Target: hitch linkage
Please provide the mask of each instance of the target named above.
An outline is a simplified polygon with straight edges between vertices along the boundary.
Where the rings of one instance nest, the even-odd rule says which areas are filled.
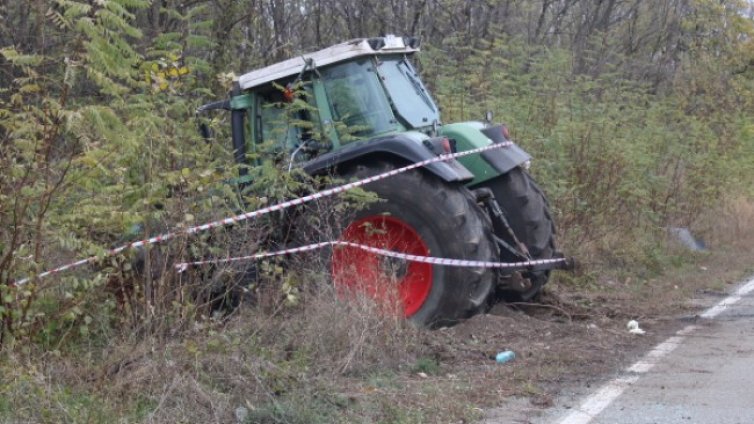
[[[502,251],[504,250],[512,254],[523,262],[532,260],[527,248],[523,243],[519,241],[509,223],[503,211],[493,193],[489,188],[479,188],[472,191],[476,197],[476,201],[482,204],[486,210],[489,216],[493,226],[494,239]],[[572,271],[576,269],[576,260],[571,257],[565,259],[561,252],[556,252],[552,259],[563,258],[565,261],[550,263],[530,265],[524,265],[505,269],[512,271],[527,271],[531,272],[551,270],[557,269],[561,270]],[[515,246],[510,244],[497,234],[508,234],[511,238]]]

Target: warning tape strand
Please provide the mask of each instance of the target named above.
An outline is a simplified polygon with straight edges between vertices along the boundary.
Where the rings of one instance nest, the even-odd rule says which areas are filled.
[[[198,261],[177,263],[175,267],[179,273],[187,270],[189,266],[197,266],[257,260],[266,258],[293,254],[316,250],[329,247],[346,247],[355,248],[383,256],[406,260],[407,261],[438,265],[458,267],[489,268],[505,269],[510,268],[523,268],[533,266],[566,263],[567,258],[558,258],[531,260],[519,262],[499,262],[445,258],[414,255],[346,241],[327,241],[271,252],[264,252],[246,256],[221,258]]]
[[[308,195],[275,204],[267,207],[196,226],[189,227],[181,231],[176,231],[158,235],[153,237],[133,242],[108,250],[102,255],[96,255],[73,262],[14,282],[14,286],[21,286],[35,279],[40,279],[95,262],[101,258],[114,256],[127,250],[139,248],[147,245],[158,244],[172,239],[182,234],[192,235],[197,233],[224,226],[235,224],[239,222],[256,218],[267,214],[307,203],[311,201],[335,195],[380,180],[434,163],[446,161],[461,157],[501,148],[506,148],[512,146],[513,142],[506,141],[501,143],[493,143],[489,145],[461,152],[445,154],[421,161],[360,180],[334,187]]]

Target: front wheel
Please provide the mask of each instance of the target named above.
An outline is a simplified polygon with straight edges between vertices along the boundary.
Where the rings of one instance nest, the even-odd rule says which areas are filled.
[[[374,192],[381,200],[349,214],[340,224],[340,240],[421,256],[490,261],[497,257],[497,249],[491,236],[490,224],[468,190],[463,185],[446,183],[416,169],[368,184],[364,189]],[[402,314],[422,326],[434,327],[451,324],[468,317],[483,309],[494,286],[494,274],[490,269],[443,266],[389,258],[352,247],[335,247],[330,264],[334,283],[339,288],[356,288],[381,303],[389,298],[388,292],[392,291],[397,297]],[[362,179],[391,170],[393,166],[386,162],[366,165],[358,165],[346,171],[343,177]]]

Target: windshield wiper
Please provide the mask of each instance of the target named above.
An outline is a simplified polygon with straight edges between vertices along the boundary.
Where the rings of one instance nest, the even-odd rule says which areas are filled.
[[[414,77],[411,73],[411,68],[406,64],[405,60],[401,60],[400,64],[407,69],[398,69],[404,74],[414,87],[417,93],[421,98],[431,109],[434,113],[436,111],[433,104],[426,91],[419,80]]]

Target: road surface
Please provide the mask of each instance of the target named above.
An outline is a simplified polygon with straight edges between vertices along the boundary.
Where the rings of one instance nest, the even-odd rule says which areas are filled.
[[[526,407],[518,416],[490,417],[484,423],[583,424],[661,424],[686,423],[754,424],[754,278],[738,287],[733,293],[702,313],[693,322],[652,349],[643,357],[614,378],[591,392],[584,388],[573,388],[573,394],[566,393],[556,400],[555,408],[544,411]]]

